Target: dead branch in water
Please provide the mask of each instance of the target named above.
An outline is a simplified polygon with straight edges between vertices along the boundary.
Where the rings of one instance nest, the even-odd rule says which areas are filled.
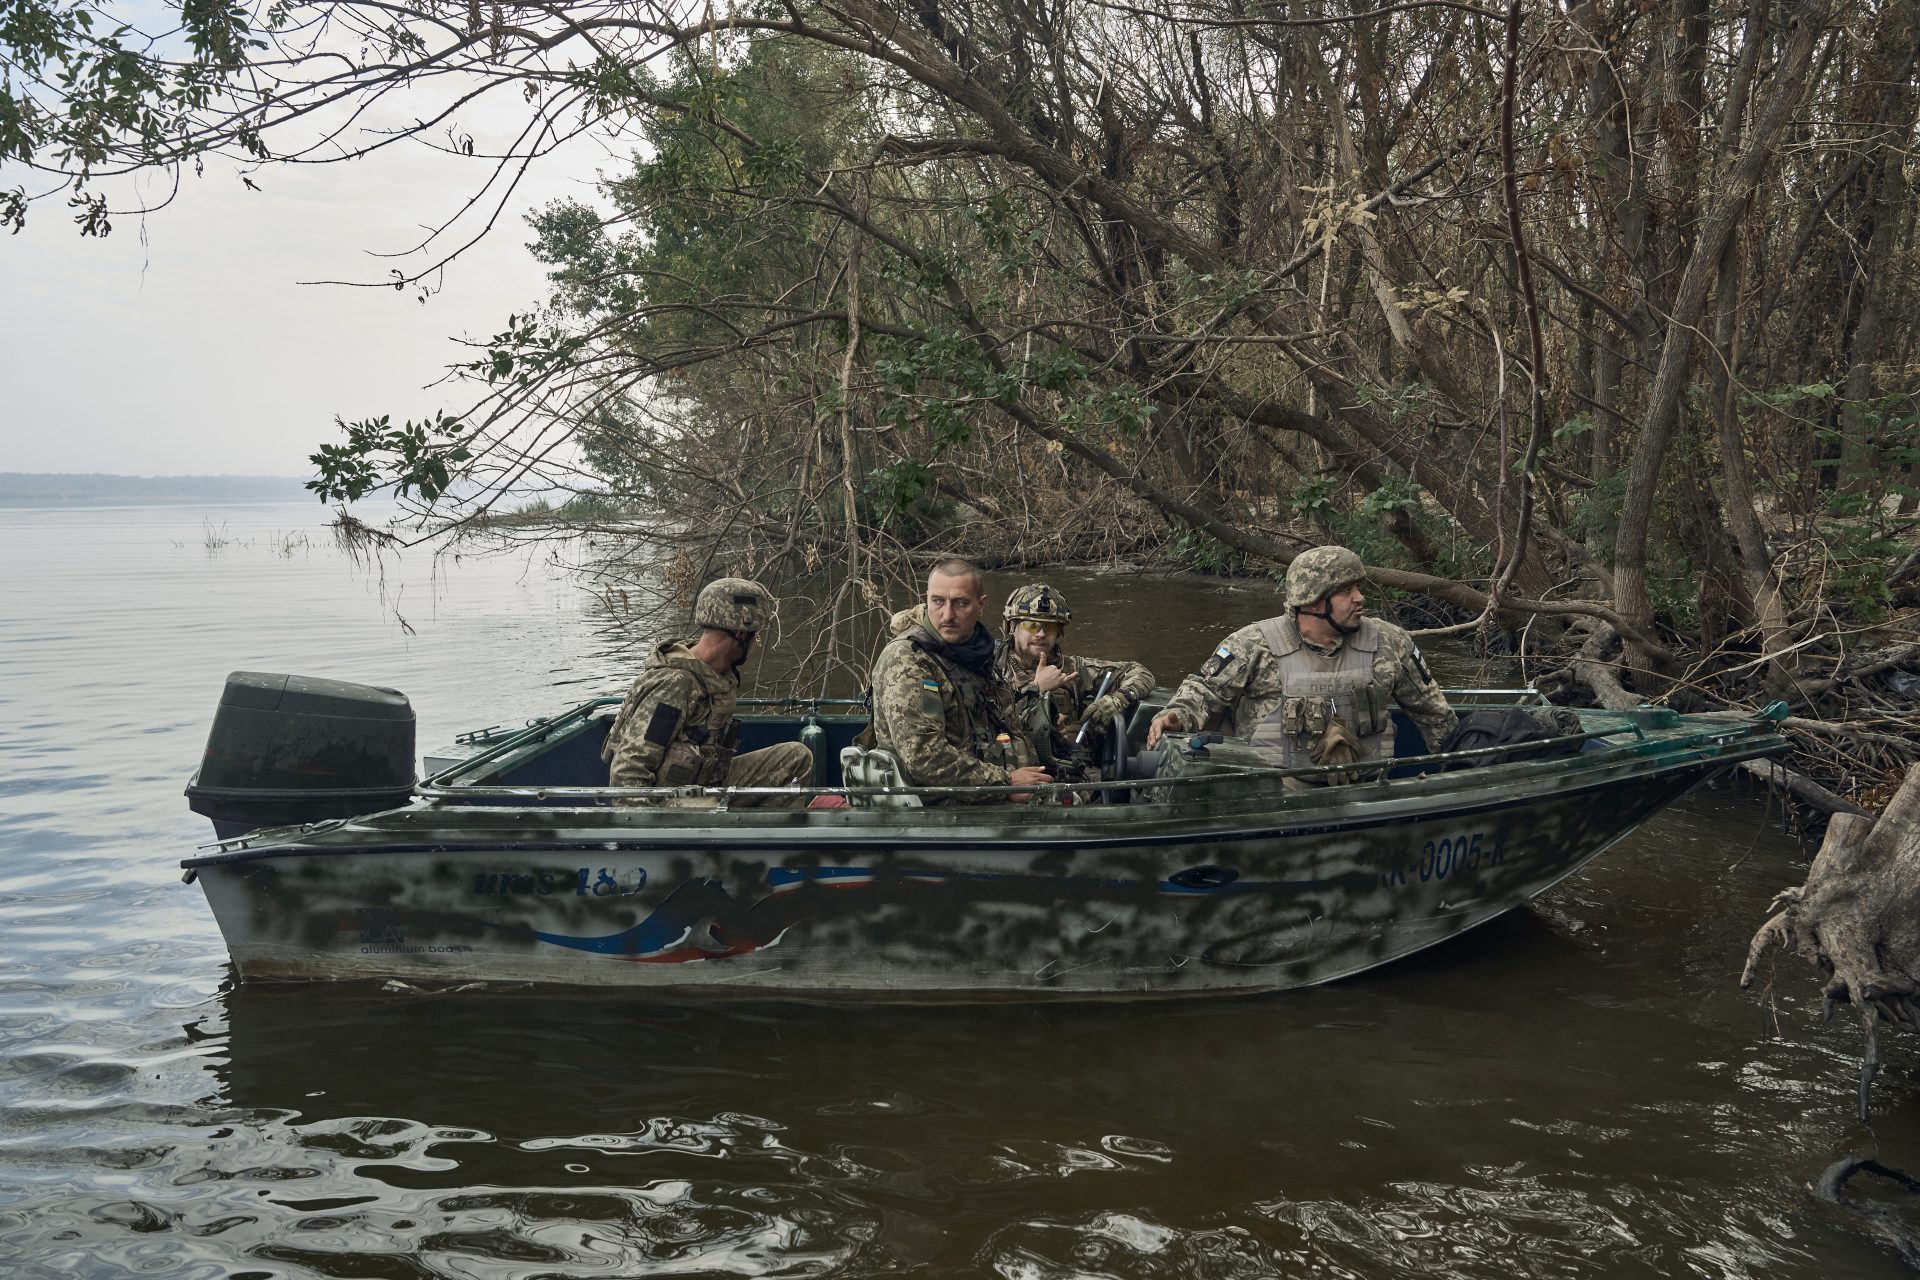
[[[1604,657],[1619,638],[1605,623],[1590,623],[1588,637],[1571,659],[1567,668],[1573,677],[1590,689],[1601,706],[1611,710],[1623,710],[1640,704],[1644,699],[1624,687],[1617,668]],[[1866,814],[1866,810],[1801,773],[1774,760],[1743,761],[1738,768],[1771,786],[1779,787],[1804,804],[1822,814]],[[1728,717],[1753,715],[1749,709],[1724,712]]]

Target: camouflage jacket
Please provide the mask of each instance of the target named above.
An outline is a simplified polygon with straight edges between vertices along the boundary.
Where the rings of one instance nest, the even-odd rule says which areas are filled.
[[[1247,737],[1286,700],[1279,666],[1261,623],[1255,623],[1232,633],[1194,674],[1187,677],[1165,709],[1178,713],[1184,730],[1198,730],[1222,714],[1229,719],[1228,732]],[[1431,750],[1438,750],[1457,724],[1457,717],[1427,669],[1412,636],[1396,625],[1369,618],[1363,623],[1374,629],[1378,646],[1373,663],[1374,685],[1388,692],[1418,726]],[[1282,630],[1294,627],[1292,617],[1273,620]]]
[[[1007,785],[1012,768],[1038,759],[1026,735],[1015,731],[1016,721],[1011,703],[995,678],[947,661],[938,652],[940,641],[927,621],[923,605],[893,615],[890,626],[894,637],[882,650],[872,669],[873,733],[877,745],[898,757],[909,781],[922,786]]]
[[[626,695],[603,748],[602,758],[610,763],[609,785],[617,787],[717,785],[725,780],[731,752],[730,727],[740,684],[736,674],[716,672],[696,656],[684,640],[669,640],[656,646]]]
[[[1116,677],[1109,692],[1124,693],[1135,703],[1153,689],[1153,675],[1138,662],[1104,660],[1055,654],[1056,664],[1073,670],[1074,674],[1064,683],[1044,695],[1032,684],[1035,668],[1024,665],[1010,642],[1001,641],[996,648],[995,670],[1011,696],[1022,724],[1056,726],[1063,715],[1069,730],[1078,726],[1109,671]]]

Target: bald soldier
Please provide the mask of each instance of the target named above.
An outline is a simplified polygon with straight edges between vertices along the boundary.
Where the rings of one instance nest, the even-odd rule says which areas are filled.
[[[986,605],[984,580],[977,566],[954,558],[934,566],[927,580],[925,602],[896,614],[891,621],[893,639],[882,649],[871,674],[874,708],[872,731],[876,744],[897,756],[909,783],[920,786],[990,785],[1036,785],[1053,781],[1048,771],[1037,766],[1038,753],[1017,722],[1008,696],[993,670],[994,641],[981,621]]]
[[[1156,745],[1164,734],[1201,730],[1214,715],[1227,715],[1234,735],[1248,738],[1274,764],[1287,768],[1391,758],[1394,734],[1388,703],[1397,701],[1419,728],[1431,750],[1437,751],[1456,726],[1456,717],[1429,673],[1411,636],[1403,628],[1364,616],[1363,565],[1358,555],[1345,547],[1322,546],[1303,553],[1290,564],[1285,581],[1285,614],[1244,627],[1227,638],[1195,674],[1188,677],[1149,729],[1148,746]]]
[[[608,734],[601,756],[610,763],[610,786],[639,788],[693,786],[773,787],[795,786],[811,778],[813,753],[799,741],[782,743],[736,757],[732,751],[738,730],[733,718],[740,684],[739,670],[772,613],[772,597],[758,581],[724,577],[705,586],[696,598],[691,619],[699,630],[696,638],[664,641],[653,650],[630,689]],[[733,804],[800,804],[798,795],[790,801],[783,798],[737,797]],[[658,800],[632,796],[617,803],[650,806]]]

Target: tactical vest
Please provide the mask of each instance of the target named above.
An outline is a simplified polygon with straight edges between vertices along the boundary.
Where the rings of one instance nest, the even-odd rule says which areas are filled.
[[[693,656],[685,643],[670,641],[658,645],[648,661],[649,670],[677,669],[692,675],[698,690],[691,706],[682,709],[684,715],[655,772],[656,786],[717,786],[725,784],[737,743],[738,725],[734,717],[738,694],[737,681],[717,673]],[[602,758],[611,762],[615,744],[646,695],[630,693],[619,712],[602,749]]]
[[[1010,769],[1038,764],[1038,756],[1027,734],[1000,697],[1001,680],[995,663],[985,675],[944,659],[935,647],[938,638],[925,639],[926,633],[908,633],[907,639],[940,670],[943,680],[942,700],[948,738],[961,748],[976,759]]]
[[[720,786],[726,783],[738,738],[738,721],[730,714],[734,699],[729,695],[726,710],[723,714],[716,705],[704,724],[690,728],[683,726],[681,733],[665,751],[657,775],[660,786]]]
[[[1031,752],[1016,761],[991,758],[992,762],[1014,767],[1032,763],[1048,769],[1058,781],[1077,780],[1094,772],[1091,752],[1075,744],[1059,730],[1056,717],[1065,714],[1070,726],[1084,714],[1085,686],[1090,683],[1085,669],[1075,664],[1075,675],[1053,691],[1016,696],[1015,690],[1031,682],[1033,670],[1023,666],[1011,650],[1010,641],[997,641],[994,668],[1000,687],[996,692],[1010,702],[1015,728],[1025,732]],[[1060,654],[1057,661],[1065,663],[1073,661]]]
[[[1079,720],[1092,700],[1093,681],[1087,669],[1079,662],[1063,653],[1055,653],[1055,666],[1073,666],[1074,674],[1066,682],[1046,693],[1035,692],[1022,699],[1014,698],[1016,691],[1032,682],[1036,669],[1025,666],[1014,653],[1010,641],[996,641],[995,671],[1008,697],[1014,700],[1016,711],[1032,713],[1023,726],[1032,733],[1054,730],[1058,717],[1064,716],[1070,724]]]
[[[1274,663],[1282,693],[1279,703],[1252,730],[1250,737],[1257,748],[1280,768],[1305,767],[1316,763],[1310,753],[1333,719],[1343,720],[1360,744],[1360,759],[1376,760],[1392,756],[1394,732],[1390,711],[1391,688],[1376,681],[1375,662],[1379,647],[1379,631],[1373,619],[1363,618],[1357,631],[1331,656],[1322,655],[1305,644],[1292,617],[1270,618],[1258,624]]]

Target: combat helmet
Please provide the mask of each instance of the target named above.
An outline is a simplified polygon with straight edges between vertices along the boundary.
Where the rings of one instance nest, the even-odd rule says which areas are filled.
[[[1036,583],[1016,588],[1008,597],[1003,615],[1006,629],[1009,633],[1021,621],[1051,622],[1057,624],[1063,632],[1072,615],[1062,595],[1055,589],[1045,583]]]
[[[1364,578],[1365,568],[1359,556],[1351,550],[1341,546],[1329,545],[1314,548],[1300,554],[1289,564],[1285,580],[1285,606],[1296,609],[1309,605]]]
[[[702,588],[693,604],[692,621],[696,626],[737,633],[757,633],[765,628],[772,614],[773,604],[770,593],[757,581],[730,577],[716,580]]]

